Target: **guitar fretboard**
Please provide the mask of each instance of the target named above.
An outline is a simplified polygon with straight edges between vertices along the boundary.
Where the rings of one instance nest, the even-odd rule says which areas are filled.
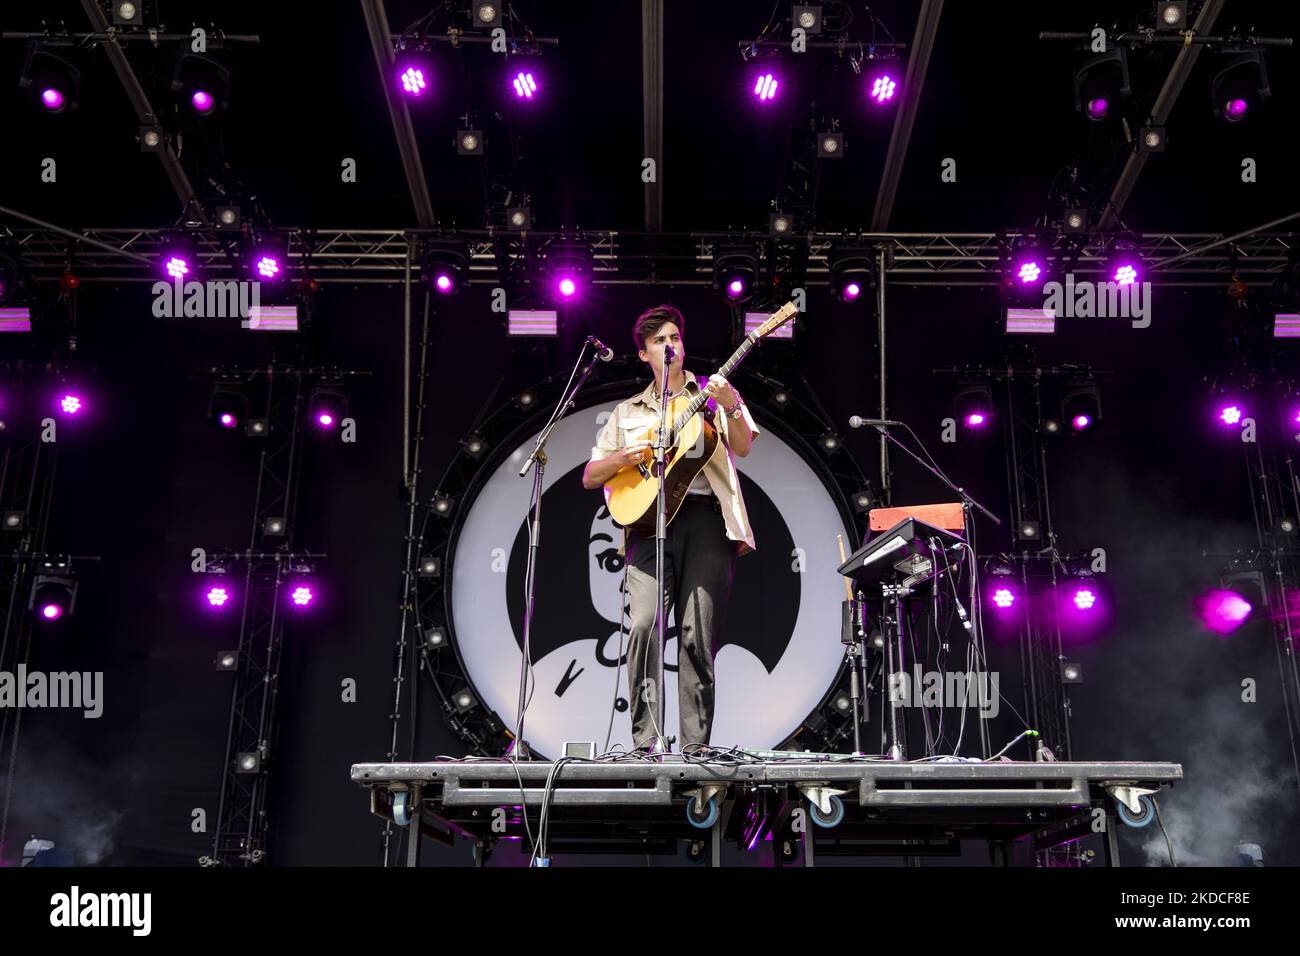
[[[709,396],[701,390],[674,421],[673,426],[674,435],[680,432],[694,415],[707,403]],[[743,360],[753,346],[755,340],[751,334],[717,372],[725,378],[729,377],[731,373]]]

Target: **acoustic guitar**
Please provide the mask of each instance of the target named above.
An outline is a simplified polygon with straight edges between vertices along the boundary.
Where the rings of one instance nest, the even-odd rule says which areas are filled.
[[[717,428],[706,418],[697,414],[707,403],[708,397],[697,383],[688,381],[684,389],[669,399],[668,413],[669,431],[665,456],[666,471],[664,476],[667,523],[674,518],[691,484],[717,452],[720,440]],[[615,522],[647,537],[656,533],[656,508],[660,479],[654,474],[652,452],[647,448],[646,461],[622,468],[604,484],[604,492],[611,516]],[[748,335],[719,371],[724,378],[729,376],[758,342],[794,318],[798,310],[792,302],[788,302]],[[655,441],[658,422],[635,438]]]

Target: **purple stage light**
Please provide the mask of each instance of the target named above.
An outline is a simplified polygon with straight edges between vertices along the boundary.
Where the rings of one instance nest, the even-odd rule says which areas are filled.
[[[1072,600],[1076,608],[1082,611],[1092,610],[1096,602],[1096,595],[1091,589],[1085,588],[1079,588],[1073,593]]]
[[[964,422],[970,427],[981,427],[986,424],[987,418],[983,413],[974,412],[967,415]]]
[[[737,278],[730,281],[727,286],[727,292],[730,297],[735,298],[741,297],[744,293],[745,289],[745,285],[742,280]]]
[[[427,83],[423,71],[416,67],[410,65],[401,73],[399,78],[403,92],[407,95],[418,96],[422,94],[427,87]]]
[[[65,103],[65,98],[61,91],[55,88],[51,87],[42,91],[40,98],[43,106],[51,112],[56,112],[61,110]]]
[[[993,603],[1000,609],[1004,610],[1013,606],[1016,600],[1016,595],[1010,588],[1000,587],[993,592],[992,599]]]
[[[298,585],[291,593],[291,599],[294,605],[298,607],[305,607],[311,603],[314,598],[314,594],[311,588],[305,585]]]
[[[760,102],[768,102],[774,99],[776,95],[778,82],[774,75],[770,73],[763,73],[758,76],[756,82],[753,92]]]
[[[209,93],[202,89],[197,89],[192,93],[191,100],[192,105],[198,112],[206,114],[212,111],[216,104],[215,98]]]
[[[228,412],[220,414],[219,421],[223,428],[234,428],[237,424],[237,418],[231,413]]]
[[[567,276],[560,279],[558,285],[558,289],[561,295],[567,298],[573,296],[577,290],[577,285],[573,278]]]
[[[1242,411],[1240,407],[1234,404],[1222,408],[1220,412],[1219,417],[1224,424],[1233,425],[1239,424],[1242,417]]]
[[[895,80],[887,74],[882,74],[875,77],[872,81],[869,97],[878,104],[884,104],[893,99],[897,86]]]
[[[1227,102],[1224,112],[1227,119],[1231,121],[1237,121],[1243,118],[1247,112],[1249,107],[1249,103],[1246,99],[1238,97],[1234,97]]]
[[[335,420],[333,415],[328,412],[321,412],[317,417],[317,422],[323,427],[328,428],[333,427]]]
[[[513,88],[517,97],[527,99],[531,99],[539,89],[533,75],[529,72],[520,72],[514,78],[512,82]]]
[[[228,591],[222,587],[211,587],[206,594],[206,598],[210,606],[215,607],[221,607],[228,601],[230,596]]]
[[[453,284],[452,279],[445,273],[439,273],[435,280],[435,286],[440,293],[448,293],[452,290]]]
[[[58,603],[50,602],[43,605],[41,609],[41,614],[44,619],[52,621],[57,620],[63,616],[64,612],[64,608]]]
[[[257,262],[256,266],[258,274],[264,278],[272,279],[279,275],[280,271],[280,265],[275,257],[267,255],[263,255]]]
[[[1018,271],[1017,276],[1023,284],[1030,284],[1038,281],[1041,274],[1041,268],[1037,262],[1031,260],[1021,264]]]
[[[1220,634],[1228,634],[1240,627],[1249,617],[1253,610],[1252,605],[1238,593],[1231,590],[1213,589],[1198,601],[1199,616],[1207,628]]]
[[[189,268],[187,260],[181,256],[173,255],[165,261],[164,266],[166,273],[173,279],[181,279],[189,272]]]
[[[1137,272],[1135,267],[1130,264],[1125,263],[1118,266],[1115,271],[1113,279],[1119,286],[1123,286],[1131,284],[1135,282],[1137,278]]]
[[[1094,120],[1099,120],[1104,118],[1108,113],[1110,103],[1103,97],[1096,97],[1089,100],[1086,105],[1087,115]]]
[[[861,294],[861,286],[856,282],[849,282],[844,288],[843,293],[843,297],[848,300],[856,299]]]
[[[1086,429],[1091,425],[1091,420],[1089,416],[1085,414],[1079,414],[1072,418],[1071,423],[1074,430],[1081,431]]]
[[[73,394],[66,394],[60,398],[59,404],[60,410],[66,414],[73,415],[77,414],[83,407],[83,403],[77,395]]]

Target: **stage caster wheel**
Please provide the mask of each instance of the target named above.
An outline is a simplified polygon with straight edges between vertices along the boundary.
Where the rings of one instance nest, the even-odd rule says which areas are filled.
[[[845,809],[842,799],[838,796],[830,796],[831,809],[828,814],[824,814],[815,802],[809,801],[809,814],[814,823],[823,828],[832,828],[838,825],[844,819]]]
[[[1155,803],[1149,795],[1142,795],[1138,797],[1141,807],[1140,813],[1135,815],[1123,801],[1117,803],[1119,819],[1129,827],[1140,828],[1147,826],[1155,817]]]
[[[690,863],[695,864],[701,864],[705,862],[707,855],[707,844],[704,839],[688,841],[687,850],[687,858]]]
[[[687,819],[695,828],[706,829],[712,827],[719,817],[719,808],[717,796],[705,802],[703,812],[696,812],[696,801],[693,797],[687,801],[686,810]]]
[[[410,791],[400,791],[393,794],[392,809],[393,820],[398,825],[404,827],[409,826],[411,821],[410,812]]]

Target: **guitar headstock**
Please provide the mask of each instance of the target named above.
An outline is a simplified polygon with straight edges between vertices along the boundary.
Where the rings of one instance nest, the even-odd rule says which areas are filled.
[[[798,310],[792,301],[787,303],[775,312],[760,326],[753,333],[756,340],[766,337],[794,318],[798,314]]]

